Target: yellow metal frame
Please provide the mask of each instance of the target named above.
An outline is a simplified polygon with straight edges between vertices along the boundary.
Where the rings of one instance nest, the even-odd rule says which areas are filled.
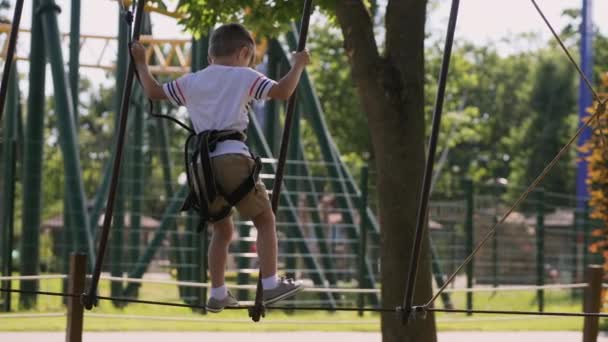
[[[146,56],[150,71],[156,75],[171,75],[175,76],[185,74],[191,72],[191,55],[189,51],[191,44],[190,39],[156,39],[149,35],[142,35],[140,40],[148,49]],[[115,69],[115,64],[106,62],[109,60],[114,60],[113,56],[108,55],[107,52],[112,46],[117,44],[116,37],[100,35],[88,35],[84,34],[80,36],[80,47],[82,52],[84,49],[93,50],[93,45],[98,51],[98,58],[94,61],[81,61],[80,66],[87,68],[93,68],[111,71]],[[0,58],[5,59],[8,47],[8,38],[11,28],[11,24],[0,24],[0,43],[2,47]],[[14,59],[27,61],[29,56],[18,49]],[[31,31],[26,29],[20,29],[20,36],[31,34]],[[65,41],[69,40],[69,33],[63,33],[61,38]]]

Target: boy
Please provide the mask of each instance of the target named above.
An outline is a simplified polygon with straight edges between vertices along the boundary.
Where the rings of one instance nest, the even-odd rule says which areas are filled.
[[[241,24],[222,25],[211,34],[208,55],[209,66],[203,70],[185,76],[163,85],[158,84],[149,71],[145,61],[145,48],[138,42],[133,43],[131,50],[144,92],[148,98],[155,100],[167,99],[176,105],[187,107],[194,128],[197,133],[214,130],[221,131],[245,131],[248,124],[247,106],[251,101],[271,98],[285,100],[289,98],[296,88],[303,70],[310,61],[308,51],[296,52],[292,69],[277,83],[251,68],[255,59],[255,43],[251,35]],[[258,180],[251,191],[235,205],[242,217],[252,220],[258,232],[256,243],[261,271],[264,305],[270,304],[293,295],[303,289],[302,283],[277,277],[277,241],[274,216],[264,184]],[[226,288],[224,275],[228,251],[234,228],[230,214],[224,218],[213,222],[213,232],[209,250],[209,269],[212,286],[206,308],[212,312],[220,312],[226,307],[238,306],[238,302]],[[232,193],[252,173],[254,162],[246,145],[241,140],[226,140],[217,143],[215,148],[209,155],[218,188]],[[224,197],[220,196],[210,205],[210,212],[225,202]]]

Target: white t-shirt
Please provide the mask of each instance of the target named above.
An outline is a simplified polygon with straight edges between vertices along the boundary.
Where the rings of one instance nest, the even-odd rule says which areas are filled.
[[[266,99],[270,90],[276,83],[254,69],[246,67],[236,67],[213,64],[195,73],[188,74],[163,85],[163,89],[168,99],[177,106],[185,106],[189,113],[195,132],[198,133],[209,130],[232,130],[245,131],[249,123],[248,108],[251,101]],[[243,142],[234,140],[228,140],[218,144],[214,152],[210,153],[211,157],[227,154],[237,153],[249,156],[249,150]]]

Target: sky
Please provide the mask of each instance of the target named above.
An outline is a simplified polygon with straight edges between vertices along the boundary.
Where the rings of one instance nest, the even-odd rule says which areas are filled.
[[[540,33],[544,37],[550,37],[550,32],[535,9],[530,0],[461,0],[455,39],[465,38],[479,44],[483,44],[489,41],[495,41],[506,36],[530,32]],[[537,0],[538,4],[554,27],[559,31],[567,22],[560,15],[565,8],[582,8],[582,0]],[[604,33],[608,33],[608,22],[605,18],[608,11],[608,0],[593,0],[593,17],[594,23]],[[430,26],[434,28],[447,26],[447,20],[451,4],[450,0],[439,0],[440,6],[436,11],[432,11],[429,20]]]
[[[480,44],[491,42],[498,42],[502,38],[528,32],[538,33],[542,39],[537,43],[543,45],[550,37],[550,33],[529,0],[461,0],[459,16],[455,38],[457,42],[464,39]],[[111,0],[83,0],[81,12],[81,33],[86,34],[115,36],[117,34],[118,2]],[[582,0],[537,0],[547,17],[558,30],[567,23],[560,15],[565,8],[581,7]],[[451,4],[451,0],[433,0],[437,7],[430,11],[427,23],[429,29],[440,37],[444,36]],[[175,20],[161,15],[153,14],[152,18],[154,35],[159,38],[188,38],[187,34],[183,33],[181,27],[176,24]],[[608,13],[608,0],[593,0],[594,16],[594,23],[603,33],[608,33],[608,21],[601,18],[601,14]],[[59,16],[59,24],[61,32],[69,32],[70,12],[70,0],[55,0],[63,10]],[[24,9],[21,28],[31,27],[31,1],[26,1]],[[81,52],[81,60],[98,59],[101,50],[99,46]],[[26,55],[29,48],[29,37],[23,35],[20,39],[18,48],[22,55]],[[95,79],[104,79],[104,72],[87,69],[84,73]],[[104,52],[108,59],[116,55],[116,48],[113,44]],[[499,45],[505,51],[530,48]],[[167,4],[176,1],[168,0]]]
[[[456,38],[464,38],[479,43],[484,43],[490,40],[496,40],[507,35],[525,32],[536,32],[549,33],[529,0],[461,0]],[[89,34],[102,34],[115,35],[117,31],[117,2],[110,0],[83,1],[81,21],[82,33]],[[581,6],[582,0],[538,0],[539,6],[544,10],[550,21],[558,27],[562,27],[565,21],[560,18],[560,14],[563,9]],[[155,35],[164,38],[182,37],[181,28],[171,19],[156,14],[153,18]],[[434,0],[439,4],[439,8],[430,12],[429,25],[435,29],[446,25],[451,2],[450,0]],[[608,13],[608,0],[593,0],[594,22],[604,32],[608,32],[608,21],[600,17],[602,13]],[[63,32],[69,32],[69,6],[70,0],[56,0],[63,10],[59,17],[60,27]],[[22,27],[29,27],[31,23],[31,1],[26,1],[22,23]]]

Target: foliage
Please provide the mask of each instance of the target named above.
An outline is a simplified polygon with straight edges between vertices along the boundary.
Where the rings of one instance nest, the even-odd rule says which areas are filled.
[[[515,146],[520,153],[515,155],[510,180],[513,185],[513,197],[521,192],[521,188],[528,186],[541,172],[550,161],[567,142],[576,129],[576,111],[576,98],[574,82],[574,68],[564,59],[558,59],[553,56],[561,56],[558,51],[550,51],[541,56],[534,78],[529,103],[529,115],[523,120],[523,126],[518,128],[522,130],[522,136]],[[574,193],[574,149],[570,153],[565,155],[561,160],[544,179],[542,185],[547,191],[565,193]]]
[[[441,173],[434,192],[448,196],[460,187],[460,180],[464,177],[470,177],[477,182],[493,182],[500,178],[509,178],[512,169],[510,160],[519,152],[516,146],[521,137],[519,128],[529,115],[528,103],[531,90],[530,85],[535,65],[533,52],[502,56],[498,52],[496,46],[490,45],[481,47],[465,42],[457,45],[453,52],[444,107],[445,114],[440,135],[440,146],[437,169]],[[427,49],[426,112],[430,121],[436,95],[437,77],[439,73],[442,51],[439,43]]]
[[[344,51],[340,32],[334,29],[330,24],[320,23],[311,27],[311,31],[308,45],[314,56],[312,65],[307,69],[314,83],[316,93],[322,104],[327,124],[332,135],[336,142],[341,153],[358,156],[370,151],[370,144],[367,121],[367,117],[358,98],[352,80],[350,68],[346,67],[348,61]]]
[[[592,114],[601,109],[603,112],[593,124],[591,137],[587,143],[581,147],[581,151],[587,154],[586,159],[588,163],[588,174],[587,183],[590,196],[589,202],[590,212],[590,218],[596,225],[591,235],[600,239],[591,244],[589,248],[592,253],[599,253],[605,260],[604,269],[608,272],[608,141],[607,137],[608,133],[608,113],[604,105],[602,109],[596,102],[593,109],[588,110]],[[608,88],[608,74],[605,74],[602,79],[604,88]]]
[[[283,31],[290,22],[298,19],[302,8],[302,2],[298,1],[280,0],[263,1],[251,0],[181,0],[178,5],[178,11],[186,16],[179,22],[186,27],[192,32],[197,35],[203,34],[211,29],[218,23],[237,22],[244,24],[249,29],[269,35],[275,35]]]

